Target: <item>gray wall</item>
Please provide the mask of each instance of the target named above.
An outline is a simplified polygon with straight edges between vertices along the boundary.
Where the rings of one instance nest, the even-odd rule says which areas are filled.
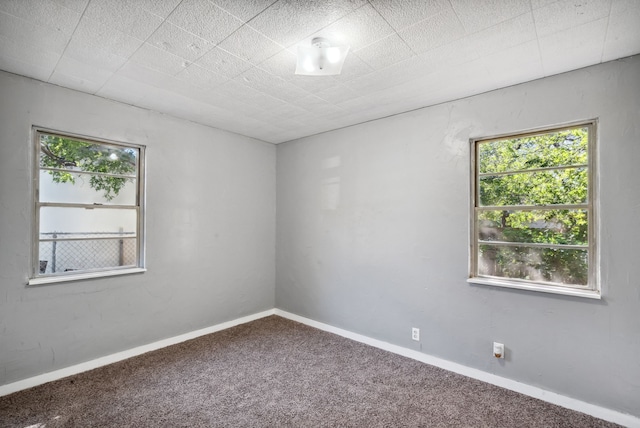
[[[640,417],[640,287],[638,283],[640,196],[640,58],[632,58],[557,76],[277,146],[277,285],[274,291],[275,147],[258,141],[69,90],[0,72],[0,385],[267,309],[276,307],[323,322]],[[467,284],[469,185],[469,138],[599,117],[600,200],[603,300],[599,301]],[[33,287],[25,286],[29,271],[31,204],[31,154],[30,127],[34,124],[75,133],[148,145],[147,266],[146,274]],[[491,356],[491,341],[505,342],[508,358],[501,362]],[[410,327],[421,328],[421,343],[410,341]]]
[[[277,248],[276,307],[299,315],[622,412],[640,416],[640,80],[640,56],[597,66],[283,144],[277,146]],[[599,150],[601,274],[604,298],[600,301],[580,298],[468,284],[469,226],[470,138],[498,134],[599,117]],[[506,361],[492,357],[492,341],[504,342],[508,351]],[[421,342],[410,340],[411,327],[421,328]]]
[[[0,72],[0,385],[272,308],[274,304],[275,251],[275,146],[156,113],[9,74]],[[32,287],[25,286],[30,269],[31,181],[31,150],[30,129],[33,124],[79,134],[147,145],[147,272],[143,274]]]

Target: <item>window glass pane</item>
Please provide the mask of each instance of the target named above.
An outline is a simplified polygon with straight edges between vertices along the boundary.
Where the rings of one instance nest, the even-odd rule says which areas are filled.
[[[139,150],[136,148],[117,146],[79,140],[67,137],[45,134],[40,134],[40,167],[58,168],[62,169],[123,175],[136,177]],[[60,179],[65,180],[64,172],[59,174]]]
[[[39,243],[39,271],[40,275],[64,272],[119,267],[131,267],[136,266],[137,251],[135,238],[124,238],[120,239],[80,240],[48,241]]]
[[[479,173],[517,171],[529,169],[587,164],[588,128],[584,127],[539,135],[485,142],[478,144],[479,156]]]
[[[35,172],[37,181],[36,220],[36,255],[33,268],[35,277],[74,271],[105,270],[121,267],[142,267],[144,263],[138,244],[142,238],[142,204],[145,196],[140,193],[140,170],[144,163],[144,147],[112,142],[101,142],[58,134],[54,131],[39,130],[34,128],[34,134],[38,167]]]
[[[588,175],[586,168],[571,168],[562,170],[541,171],[517,174],[494,176],[484,176],[479,178],[479,190],[480,206],[536,205],[567,204],[581,204],[587,202]]]
[[[137,209],[119,209],[97,208],[88,209],[84,208],[50,207],[42,207],[40,211],[40,239],[47,239],[52,238],[54,233],[60,238],[67,238],[95,236],[135,236],[137,223]]]
[[[69,174],[68,180],[56,182],[53,175],[54,171],[41,170],[39,188],[40,202],[71,203],[116,205],[136,205],[137,184],[136,179],[130,178],[108,177],[79,173]],[[106,185],[110,190],[103,189]]]
[[[588,250],[538,248],[505,246],[481,244],[479,248],[478,261],[478,275],[556,283],[571,285],[587,285],[588,279]]]
[[[586,210],[543,210],[521,211],[492,210],[490,211],[479,211],[478,216],[478,229],[479,239],[483,241],[495,241],[556,244],[579,245],[588,245],[588,219]]]

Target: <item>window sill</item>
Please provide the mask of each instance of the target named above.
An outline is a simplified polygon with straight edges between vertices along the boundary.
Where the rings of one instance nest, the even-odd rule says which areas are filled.
[[[146,272],[146,268],[128,268],[124,269],[105,271],[88,272],[84,273],[51,276],[47,276],[32,278],[28,279],[28,285],[41,285],[53,283],[65,282],[100,278],[105,277],[116,276]]]
[[[489,278],[470,278],[466,281],[471,284],[475,284],[495,286],[499,287],[520,289],[547,293],[573,296],[594,299],[601,299],[602,297],[599,291],[595,290],[578,289],[567,287],[542,285],[542,284],[523,283],[519,282]]]

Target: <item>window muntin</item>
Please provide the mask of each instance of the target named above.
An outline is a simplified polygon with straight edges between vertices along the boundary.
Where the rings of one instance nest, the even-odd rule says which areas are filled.
[[[50,282],[46,280],[80,279],[84,276],[103,276],[142,270],[144,266],[144,247],[143,243],[144,223],[144,146],[105,141],[101,141],[34,128],[35,156],[35,197],[33,270],[31,283]]]
[[[595,123],[589,122],[561,128],[550,129],[528,134],[476,140],[472,142],[473,158],[473,195],[471,267],[470,281],[496,285],[572,294],[580,290],[597,293],[594,203]]]

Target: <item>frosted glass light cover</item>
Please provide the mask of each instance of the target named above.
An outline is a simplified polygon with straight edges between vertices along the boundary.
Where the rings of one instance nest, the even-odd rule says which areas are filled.
[[[350,46],[315,47],[317,46],[297,46],[298,55],[295,74],[300,75],[318,76],[329,75],[340,75],[347,54]]]

